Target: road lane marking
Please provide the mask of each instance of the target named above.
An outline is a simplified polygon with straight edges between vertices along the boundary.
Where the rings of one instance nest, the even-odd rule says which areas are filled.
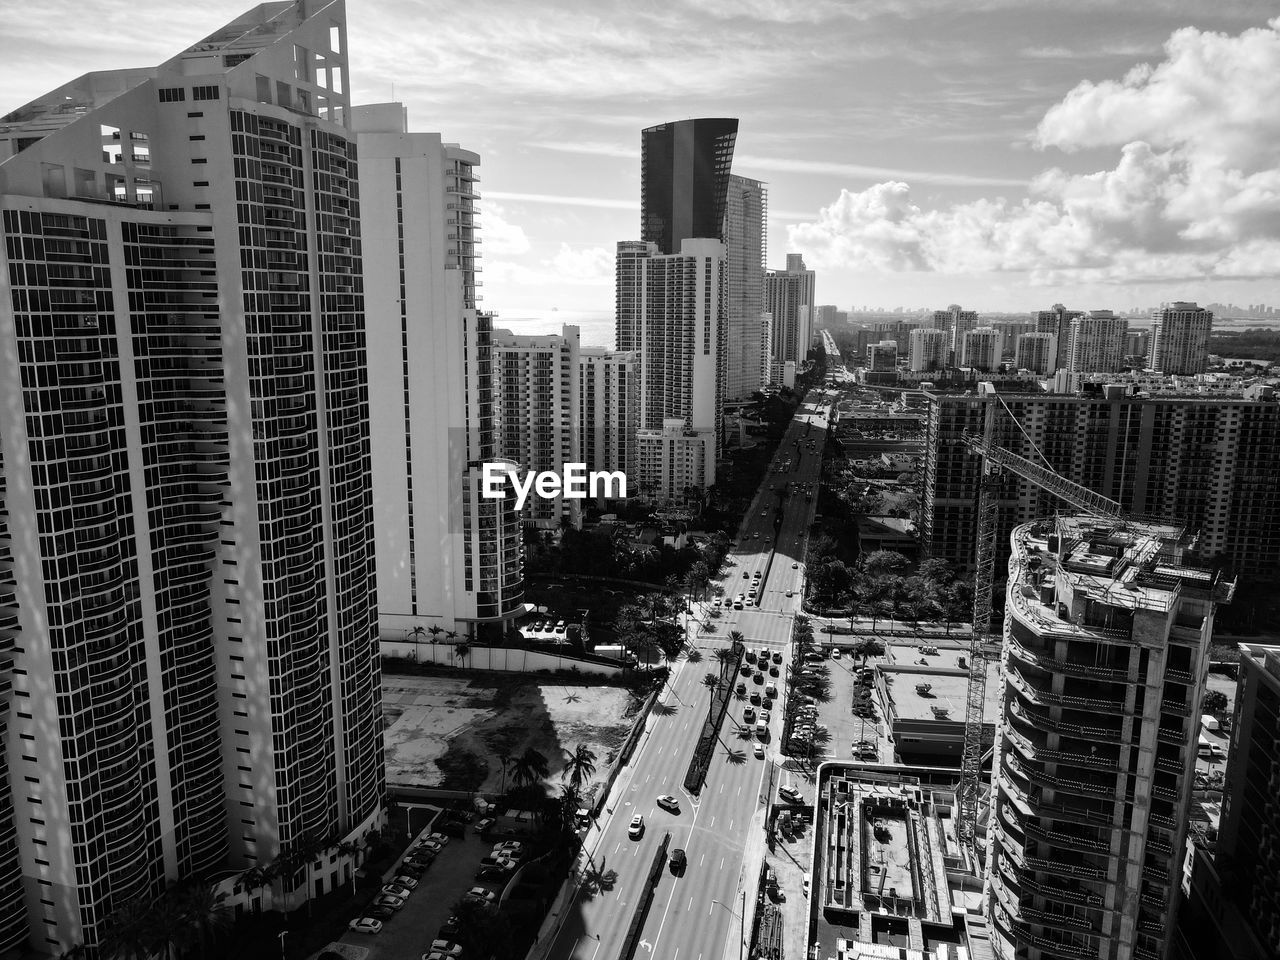
[[[693,902],[693,897],[691,896],[689,900],[689,904],[687,908],[687,911],[691,911]]]

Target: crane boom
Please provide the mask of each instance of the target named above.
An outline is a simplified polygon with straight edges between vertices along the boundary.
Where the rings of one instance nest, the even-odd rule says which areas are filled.
[[[960,782],[957,794],[959,810],[959,832],[961,845],[975,852],[983,749],[983,725],[990,627],[994,573],[996,525],[1001,472],[1007,471],[1033,483],[1081,513],[1120,520],[1129,517],[1119,504],[1063,477],[1048,467],[1037,464],[994,443],[995,416],[1000,401],[993,388],[982,392],[990,398],[985,406],[982,435],[970,432],[962,436],[963,443],[983,460],[978,506],[975,551],[975,577],[972,613],[973,626],[969,649],[965,728]]]

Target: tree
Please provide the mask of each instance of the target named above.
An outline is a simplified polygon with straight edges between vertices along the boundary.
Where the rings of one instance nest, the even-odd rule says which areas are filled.
[[[567,753],[562,779],[568,779],[575,791],[580,790],[584,781],[589,780],[595,771],[596,754],[585,744],[579,744],[572,753]]]
[[[613,890],[618,876],[616,871],[607,867],[607,860],[603,857],[599,865],[589,862],[588,866],[581,872],[581,881],[583,889],[589,896],[599,892],[607,892]]]
[[[525,786],[531,786],[542,781],[547,777],[549,770],[548,758],[534,747],[530,747],[512,761],[512,775],[517,784]]]
[[[414,657],[415,661],[419,660],[418,647],[426,633],[425,629],[420,624],[414,626],[409,632],[409,638],[414,644]]]
[[[910,567],[910,561],[902,554],[889,550],[877,550],[866,554],[861,561],[861,567],[864,574],[869,578],[874,580],[885,576],[900,575]]]
[[[709,690],[710,696],[708,719],[710,721],[719,693],[722,688],[723,681],[720,676],[714,673],[708,672],[704,676],[701,684]]]
[[[262,866],[253,866],[240,875],[238,882],[243,887],[251,894],[256,890],[264,890],[271,887],[274,881],[274,875],[268,867]],[[255,912],[261,912],[261,902],[255,900]]]
[[[1223,692],[1215,690],[1207,690],[1202,700],[1201,707],[1202,713],[1218,716],[1227,711],[1229,704],[1228,698]]]
[[[504,796],[506,792],[505,786],[508,770],[512,760],[512,755],[507,747],[502,747],[495,752],[499,760],[502,772],[502,781],[501,792]]]
[[[151,905],[140,897],[125,902],[106,918],[101,948],[103,955],[111,960],[150,960],[158,948],[151,923]]]
[[[738,656],[736,652],[728,648],[717,648],[715,655],[720,664],[722,676],[726,674],[730,668],[731,664],[736,663]]]
[[[225,903],[226,893],[215,894],[212,887],[198,882],[190,882],[169,890],[169,896],[175,901],[178,915],[190,934],[190,939],[198,948],[198,956],[205,957],[207,948],[214,946],[233,924],[233,913]]]

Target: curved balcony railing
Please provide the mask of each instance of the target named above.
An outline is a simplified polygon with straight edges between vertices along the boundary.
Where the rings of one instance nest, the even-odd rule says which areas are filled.
[[[1010,654],[1030,665],[1052,673],[1058,673],[1092,680],[1097,679],[1119,682],[1128,682],[1128,672],[1101,667],[1077,661],[1060,659],[1030,650],[1020,643],[1013,632],[1008,632],[1004,639],[1005,647]],[[1070,635],[1065,639],[1080,640],[1080,636]],[[1053,639],[1052,634],[1044,633],[1044,638]]]
[[[1080,739],[1104,741],[1110,743],[1120,743],[1122,739],[1121,730],[1086,726],[1052,718],[1049,714],[1037,712],[1023,706],[1015,700],[1008,701],[1009,712],[1012,717],[1035,728],[1059,733]]]

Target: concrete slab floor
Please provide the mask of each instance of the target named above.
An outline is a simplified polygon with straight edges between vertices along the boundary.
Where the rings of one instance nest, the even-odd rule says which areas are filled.
[[[779,834],[774,852],[766,852],[766,861],[778,879],[778,887],[786,899],[776,904],[783,914],[784,930],[784,960],[804,960],[806,954],[809,919],[809,901],[802,891],[802,877],[810,871],[812,825],[806,823],[804,831],[796,840],[788,841]]]

